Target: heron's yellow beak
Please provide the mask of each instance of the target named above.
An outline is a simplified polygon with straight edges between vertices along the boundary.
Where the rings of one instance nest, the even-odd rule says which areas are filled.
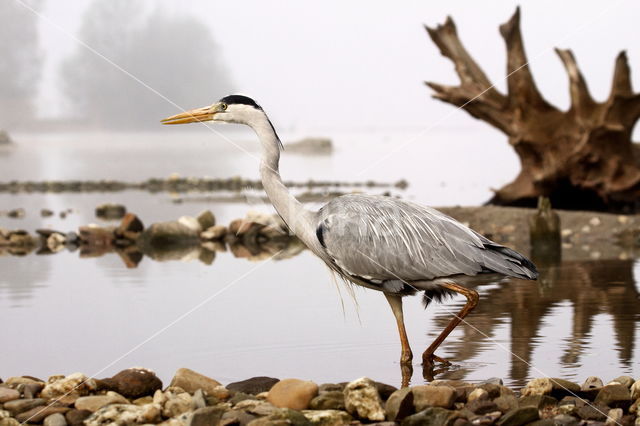
[[[180,113],[164,119],[160,121],[164,124],[184,124],[188,123],[197,122],[211,121],[215,113],[218,112],[214,105],[204,107],[195,109],[194,109]]]

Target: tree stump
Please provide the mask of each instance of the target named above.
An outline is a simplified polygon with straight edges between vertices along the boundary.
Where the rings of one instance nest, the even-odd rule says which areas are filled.
[[[616,59],[611,92],[605,102],[597,102],[591,97],[585,81],[570,50],[555,49],[568,72],[571,106],[567,111],[562,111],[546,101],[537,88],[529,68],[520,30],[520,12],[519,7],[509,21],[500,26],[500,32],[506,43],[508,93],[504,94],[497,90],[463,46],[458,36],[453,20],[449,16],[444,24],[426,30],[443,55],[452,61],[461,82],[459,86],[446,86],[431,82],[425,83],[435,91],[435,98],[462,108],[474,117],[485,121],[507,134],[510,145],[514,148],[521,161],[521,171],[514,181],[496,191],[489,203],[514,206],[535,206],[539,196],[548,197],[555,208],[633,212],[640,211],[640,149],[631,142],[632,128],[640,116],[640,94],[633,92],[626,54],[623,50]]]

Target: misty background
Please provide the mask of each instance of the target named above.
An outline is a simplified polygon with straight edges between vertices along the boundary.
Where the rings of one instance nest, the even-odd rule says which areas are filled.
[[[432,126],[487,126],[431,98],[425,80],[448,84],[458,83],[450,61],[442,57],[423,29],[423,23],[433,27],[452,15],[465,46],[500,90],[505,90],[505,49],[497,27],[513,14],[517,1],[475,2],[404,2],[402,7],[385,3],[325,1],[321,4],[247,1],[227,2],[194,1],[178,3],[162,0],[70,0],[63,3],[44,0],[5,0],[0,3],[0,36],[9,42],[0,46],[0,128],[22,130],[64,128],[155,129],[159,119],[183,109],[206,105],[233,91],[253,96],[267,110],[278,128],[291,129],[389,130],[415,128],[417,133]],[[614,2],[542,1],[522,3],[522,32],[536,82],[547,99],[562,108],[568,108],[567,76],[552,48],[556,46],[572,48],[595,98],[603,100],[610,87],[615,54],[626,48],[636,83],[640,62],[640,49],[634,29],[640,16],[640,3],[620,0]]]

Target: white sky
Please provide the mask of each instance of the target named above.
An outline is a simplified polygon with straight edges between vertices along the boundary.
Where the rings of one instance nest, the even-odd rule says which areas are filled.
[[[367,129],[377,128],[446,126],[464,125],[472,119],[464,114],[451,114],[454,108],[431,99],[425,80],[451,84],[458,82],[449,60],[442,57],[425,32],[423,24],[431,26],[444,22],[447,15],[453,16],[464,44],[499,89],[504,90],[505,49],[497,27],[511,17],[518,1],[417,1],[387,2],[326,0],[321,2],[240,0],[226,1],[193,0],[178,2],[166,0],[137,0],[152,6],[157,4],[171,12],[191,14],[206,22],[223,51],[225,61],[239,90],[260,102],[279,126],[285,129],[312,128]],[[594,97],[601,100],[608,94],[615,57],[620,50],[627,49],[636,87],[640,86],[640,48],[637,26],[640,21],[640,2],[632,0],[603,1],[561,1],[537,0],[522,3],[522,32],[536,81],[547,99],[565,109],[568,105],[567,77],[552,47],[572,47]],[[41,12],[52,21],[41,20],[40,28],[46,56],[46,69],[41,88],[44,114],[55,115],[59,110],[59,95],[55,86],[57,68],[62,58],[78,46],[70,36],[77,33],[81,18],[91,0],[46,0]],[[189,108],[212,102],[227,93],[210,93],[182,107]]]

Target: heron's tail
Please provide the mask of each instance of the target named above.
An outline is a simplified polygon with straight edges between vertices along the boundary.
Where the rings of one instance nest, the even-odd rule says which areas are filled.
[[[489,272],[497,272],[508,276],[525,279],[536,280],[539,274],[535,265],[528,259],[516,251],[504,246],[495,243],[485,238],[483,242],[484,248],[482,252],[483,258],[483,267]]]

